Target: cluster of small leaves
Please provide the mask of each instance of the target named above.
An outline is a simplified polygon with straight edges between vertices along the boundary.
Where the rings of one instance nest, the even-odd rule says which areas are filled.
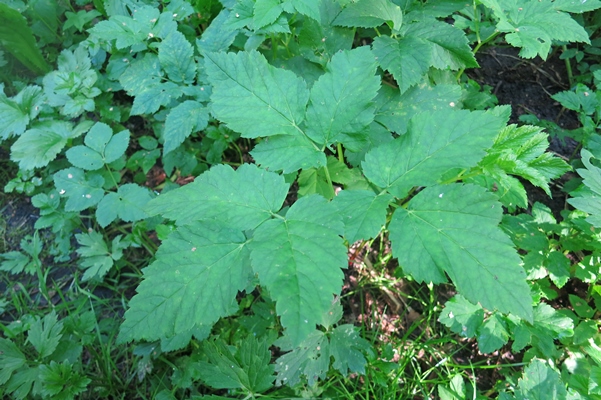
[[[4,386],[0,393],[11,394],[12,398],[21,399],[37,396],[42,398],[63,399],[73,399],[79,394],[85,391],[91,380],[82,375],[78,367],[83,349],[82,345],[90,341],[92,331],[95,325],[95,315],[90,312],[75,315],[59,321],[53,310],[42,318],[25,315],[21,320],[13,322],[4,328],[6,338],[0,338],[0,385]],[[27,345],[23,344],[23,336],[27,334]]]

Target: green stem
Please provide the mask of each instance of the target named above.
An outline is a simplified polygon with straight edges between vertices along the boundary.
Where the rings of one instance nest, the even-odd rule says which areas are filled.
[[[568,75],[568,79],[570,87],[570,89],[573,85],[573,73],[570,60],[571,59],[567,58],[565,59],[566,71]],[[567,51],[567,47],[568,46],[564,45],[562,47],[563,52],[565,52]]]
[[[344,163],[344,157],[342,145],[343,144],[339,143],[338,142],[337,147],[338,158],[340,162]]]

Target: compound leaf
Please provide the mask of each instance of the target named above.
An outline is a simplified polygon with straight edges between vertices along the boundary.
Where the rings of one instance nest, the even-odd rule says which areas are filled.
[[[118,341],[125,342],[137,339],[154,340],[175,335],[190,330],[197,324],[213,325],[219,318],[229,315],[237,310],[236,295],[248,285],[252,273],[245,236],[242,232],[226,228],[220,225],[204,221],[196,221],[190,225],[182,226],[168,236],[157,252],[155,261],[144,270],[144,279],[138,287],[137,293],[130,302],[130,307],[125,314],[125,321],[121,326]]]
[[[386,193],[376,195],[373,191],[361,190],[343,190],[334,198],[333,203],[337,208],[345,225],[345,237],[349,243],[353,243],[359,240],[367,240],[376,236],[385,224],[387,208],[393,197]]]
[[[11,99],[7,98],[2,92],[2,86],[0,86],[0,138],[6,139],[14,135],[20,135],[25,131],[27,126],[39,113],[40,107],[45,99],[43,95],[42,90],[39,86],[27,86]]]
[[[367,365],[367,361],[364,355],[365,352],[371,352],[371,347],[370,343],[361,337],[355,326],[348,324],[337,326],[332,332],[329,341],[329,349],[330,355],[334,357],[333,367],[346,376],[349,372],[363,374]]]
[[[298,131],[298,126],[304,119],[305,109],[309,96],[306,83],[292,72],[276,68],[268,64],[264,56],[254,50],[250,52],[228,53],[206,53],[205,66],[210,82],[213,86],[212,101],[212,111],[218,119],[228,124],[230,128],[241,133],[243,137],[253,138],[281,134],[291,134]]]
[[[277,373],[276,385],[282,385],[284,384],[293,387],[300,383],[303,376],[305,376],[309,385],[313,385],[319,379],[324,379],[329,369],[330,359],[328,342],[327,338],[323,332],[314,329],[299,346],[293,346],[290,352],[283,355],[277,359],[275,369]]]
[[[581,152],[582,161],[586,168],[576,170],[583,179],[584,177],[583,184],[591,190],[587,193],[583,193],[580,197],[571,198],[567,200],[571,205],[590,214],[587,218],[587,221],[596,227],[601,227],[601,169],[593,165],[590,160],[594,157],[588,150],[584,149]]]
[[[319,195],[311,195],[300,199],[290,207],[285,217],[268,220],[256,228],[251,245],[251,258],[254,271],[258,274],[260,282],[269,290],[272,298],[277,302],[276,309],[288,336],[295,345],[299,344],[312,332],[324,313],[329,310],[334,295],[340,292],[342,281],[342,268],[346,266],[346,249],[340,236],[344,227],[334,207]]]
[[[141,187],[135,184],[126,184],[119,187],[117,192],[111,192],[105,195],[98,205],[96,212],[97,221],[103,228],[118,218],[127,222],[131,222],[141,220],[149,216],[144,210],[145,205],[151,200],[150,192],[147,188]]]
[[[178,105],[172,109],[167,116],[165,123],[164,140],[164,147],[163,152],[166,154],[174,150],[192,133],[202,130],[207,127],[209,116],[208,109],[200,103],[196,101],[188,100]]]
[[[453,168],[465,168],[473,166],[485,155],[485,151],[492,143],[494,138],[505,123],[504,118],[482,111],[464,111],[441,110],[433,113],[423,113],[411,118],[407,133],[392,141],[378,147],[367,153],[362,164],[365,176],[373,183],[388,190],[392,194],[400,198],[405,197],[409,189],[414,186],[423,186],[435,184],[445,172]]]
[[[497,309],[506,313],[510,312],[532,322],[532,300],[529,287],[525,279],[526,275],[511,241],[498,227],[502,214],[502,208],[493,194],[478,186],[454,184],[426,188],[415,196],[408,204],[407,209],[398,207],[389,226],[393,252],[404,270],[420,281],[445,282],[447,273],[460,293],[473,303],[479,302],[488,309]]]
[[[327,70],[314,84],[311,90],[310,101],[307,111],[307,135],[321,146],[325,146],[338,141],[338,136],[342,133],[353,133],[360,132],[373,121],[375,108],[371,103],[380,86],[380,79],[375,75],[376,69],[375,59],[367,47],[363,47],[348,51],[343,51],[334,55],[328,65]]]
[[[263,170],[254,165],[244,164],[235,171],[228,165],[217,165],[197,178],[193,183],[159,196],[147,205],[146,210],[150,215],[161,214],[165,217],[175,220],[179,223],[188,223],[198,220],[216,219],[225,222],[228,226],[242,230],[252,229],[279,211],[286,197],[289,186],[285,182],[283,177],[277,174]]]
[[[0,384],[3,385],[8,381],[14,371],[18,370],[28,362],[25,356],[21,351],[18,346],[8,339],[0,338]]]

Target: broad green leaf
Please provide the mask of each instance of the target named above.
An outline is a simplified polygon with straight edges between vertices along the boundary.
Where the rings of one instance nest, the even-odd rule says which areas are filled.
[[[518,380],[518,389],[516,392],[516,398],[519,400],[562,400],[567,398],[567,391],[559,373],[548,365],[545,361],[538,359],[533,359],[530,363],[524,370],[523,376]]]
[[[400,7],[389,0],[360,0],[355,2],[350,2],[337,17],[334,21],[335,25],[351,27],[357,27],[372,28],[377,27],[385,23],[389,23],[396,34],[399,30],[403,21],[403,15]]]
[[[94,27],[88,30],[92,35],[105,40],[115,40],[115,47],[120,50],[125,48],[143,43],[158,33],[154,28],[155,23],[158,25],[157,21],[161,22],[162,17],[159,10],[154,7],[136,4],[132,19],[124,6],[123,15],[114,15],[108,20],[98,22]]]
[[[570,272],[571,262],[563,253],[556,251],[552,251],[547,257],[545,264],[545,266],[549,272],[549,276],[552,281],[558,288],[562,288],[567,282],[571,276]]]
[[[317,168],[326,165],[326,155],[308,137],[301,133],[297,132],[290,135],[277,135],[266,138],[256,145],[251,153],[257,164],[274,171],[281,171],[284,173],[289,173],[294,172],[300,169]]]
[[[149,114],[155,113],[161,106],[165,106],[183,95],[182,87],[172,82],[164,82],[163,74],[158,56],[150,53],[146,53],[145,57],[132,63],[119,78],[119,81],[128,94],[135,97],[131,113],[132,115]]]
[[[18,346],[8,339],[0,338],[0,385],[4,385],[9,379],[13,373],[15,371],[19,369],[27,363],[26,357],[21,351]]]
[[[192,183],[180,188],[161,195],[149,203],[146,207],[146,211],[151,215],[160,214],[167,218],[175,220],[179,223],[188,223],[199,220],[219,220],[231,227],[242,230],[253,229],[279,211],[286,197],[289,186],[285,182],[283,177],[277,174],[263,170],[254,165],[244,164],[235,171],[228,165],[219,165],[212,168],[200,176]]]
[[[592,154],[588,150],[584,149],[581,152],[581,159],[586,168],[586,169],[577,169],[578,174],[583,178],[583,184],[591,190],[588,193],[584,192],[581,196],[568,199],[570,204],[578,209],[588,213],[589,215],[586,220],[594,226],[597,227],[601,227],[601,168],[597,167],[591,163]]]
[[[243,137],[255,138],[261,136],[269,136],[281,134],[293,134],[299,131],[298,125],[304,120],[305,109],[309,96],[306,83],[292,72],[276,68],[268,64],[264,56],[254,50],[250,52],[228,53],[206,53],[205,58],[205,66],[209,81],[213,85],[212,104],[212,111],[218,119],[227,124],[232,129],[241,133]]]
[[[134,184],[126,184],[119,187],[118,191],[107,193],[99,203],[96,212],[97,221],[101,227],[105,227],[118,218],[126,222],[131,222],[141,220],[149,216],[143,209],[151,199],[150,193],[148,189]]]
[[[42,93],[42,89],[38,86],[27,86],[11,99],[7,98],[2,92],[2,87],[0,84],[0,139],[6,139],[12,136],[17,136],[22,134],[26,129],[28,124],[39,115],[40,107],[44,101],[44,97]]]
[[[393,252],[403,269],[419,281],[445,282],[447,273],[463,297],[474,303],[479,302],[486,308],[517,315],[527,320],[532,321],[532,299],[519,258],[511,241],[498,227],[502,214],[502,208],[493,195],[482,188],[471,185],[452,184],[426,188],[415,196],[408,204],[408,208],[398,208],[395,212],[389,226]]]
[[[244,234],[213,223],[199,221],[189,225],[180,227],[163,242],[156,255],[156,260],[144,270],[144,278],[130,302],[130,307],[125,314],[125,320],[120,329],[119,342],[142,339],[150,341],[172,336],[190,330],[197,324],[213,325],[220,317],[229,315],[237,310],[236,295],[248,285],[252,273]]]
[[[253,28],[256,30],[260,29],[275,22],[283,11],[282,6],[280,0],[256,0],[254,5],[253,24]]]
[[[339,211],[345,226],[344,236],[347,241],[352,244],[358,240],[368,240],[374,237],[379,233],[386,222],[386,215],[388,206],[393,199],[391,195],[384,193],[377,195],[372,191],[362,190],[343,190],[334,198],[333,203]]]
[[[202,104],[196,101],[187,100],[173,108],[169,113],[165,121],[165,129],[163,134],[164,140],[164,145],[163,152],[166,154],[176,149],[191,133],[203,130],[207,127],[209,118],[209,113],[207,108]]]
[[[321,21],[320,3],[324,0],[288,0],[293,6],[295,10],[304,15],[316,21]]]
[[[440,384],[437,387],[440,400],[462,400],[467,398],[467,392],[466,394],[465,384],[461,374],[456,374],[450,381],[449,387],[444,386]]]
[[[4,49],[10,53],[31,71],[38,75],[42,75],[52,70],[37,46],[35,38],[24,16],[4,3],[0,3],[0,43]]]
[[[223,9],[211,22],[209,26],[204,30],[200,38],[196,40],[196,45],[200,53],[203,54],[210,52],[226,52],[235,39],[238,30],[233,29],[227,25],[227,22],[230,17],[230,11],[227,9]]]
[[[97,173],[86,173],[82,170],[78,168],[72,167],[73,168],[64,169],[58,172],[54,176],[54,180],[55,186],[60,195],[68,198],[65,207],[65,211],[82,211],[97,204],[103,197],[105,193],[103,186],[105,181],[103,177]]]
[[[412,117],[422,112],[434,112],[440,109],[452,109],[459,101],[461,97],[461,89],[459,85],[440,84],[433,86],[427,85],[426,83],[410,87],[407,91],[401,94],[388,86],[383,85],[375,101],[378,105],[375,120],[397,134],[402,135],[407,131],[407,125]]]
[[[589,36],[581,25],[564,12],[579,8],[565,1],[559,1],[543,0],[534,2],[526,0],[482,0],[483,4],[492,9],[495,16],[499,21],[496,26],[498,31],[506,33],[505,39],[510,44],[521,49],[520,56],[526,58],[533,58],[537,55],[544,59],[549,55],[552,41],[580,42],[589,43]],[[601,4],[595,1],[593,8],[598,8]]]
[[[356,327],[349,324],[339,326],[332,330],[329,340],[329,354],[334,357],[333,367],[346,377],[350,373],[355,373],[364,374],[367,363],[364,353],[371,352],[371,347],[370,343],[361,337]]]
[[[339,141],[338,138],[341,133],[350,133],[359,132],[373,121],[375,108],[372,104],[372,100],[376,95],[380,85],[380,79],[375,75],[376,69],[375,60],[366,46],[352,50],[340,52],[333,56],[327,68],[327,72],[320,77],[311,89],[310,101],[307,111],[307,135],[323,147]]]
[[[408,88],[420,82],[428,70],[431,64],[431,51],[430,47],[426,41],[417,37],[409,36],[397,40],[387,36],[379,36],[374,39],[372,46],[372,50],[377,59],[380,66],[391,73],[396,81],[401,93],[405,92]]]
[[[343,233],[343,225],[334,207],[321,196],[311,195],[300,199],[292,205],[284,218],[270,219],[256,228],[251,245],[251,258],[254,271],[258,274],[261,284],[267,288],[276,302],[276,309],[288,336],[295,345],[303,341],[315,328],[323,313],[329,310],[334,294],[340,293],[342,281],[342,269],[346,266],[346,249],[339,235]]]
[[[340,5],[334,1],[319,1],[320,19],[306,18],[298,35],[299,50],[302,57],[312,62],[325,66],[336,53],[341,50],[349,50],[353,47],[354,29],[335,26],[333,22],[340,13],[341,9]]]
[[[473,166],[485,155],[485,149],[490,147],[494,138],[505,123],[504,119],[488,112],[477,111],[471,112],[463,110],[456,111],[442,110],[432,113],[422,113],[412,118],[406,134],[367,153],[365,160],[362,164],[365,176],[372,182],[380,187],[385,188],[392,194],[400,198],[405,197],[412,186],[423,186],[435,184],[443,174],[453,168],[465,168]]]
[[[590,115],[594,113],[599,105],[599,100],[592,90],[582,84],[577,84],[573,90],[568,91],[564,91],[557,93],[551,97],[555,100],[561,103],[562,106],[578,112],[583,112],[587,115]]]
[[[158,58],[161,66],[165,71],[170,80],[177,83],[191,84],[195,80],[196,72],[196,64],[193,57],[193,50],[192,46],[181,32],[177,31],[172,31],[161,43],[158,48]]]
[[[285,385],[293,387],[300,383],[303,376],[305,376],[309,385],[314,385],[320,379],[324,379],[329,369],[330,358],[328,342],[327,338],[323,332],[313,329],[304,341],[298,346],[293,346],[292,351],[281,356],[276,361],[275,370],[277,373],[276,385]]]
[[[34,347],[41,358],[45,358],[51,355],[55,351],[62,336],[63,323],[59,322],[55,311],[52,311],[41,319],[37,319],[31,326],[28,332],[28,340]]]
[[[479,350],[483,353],[491,353],[499,349],[508,342],[509,334],[504,322],[501,318],[498,313],[495,313],[483,323],[478,331],[477,338]]]
[[[208,385],[217,389],[242,389],[248,393],[258,393],[266,391],[273,386],[274,377],[274,366],[270,365],[271,355],[269,344],[265,339],[259,340],[250,335],[238,342],[235,354],[222,340],[203,342],[203,353],[208,357],[208,362],[200,361],[198,365],[200,378]]]
[[[26,365],[15,372],[6,384],[5,388],[8,393],[12,393],[12,398],[19,400],[25,399],[29,395],[34,383],[39,377],[39,367],[30,367]]]
[[[335,196],[334,188],[327,180],[325,168],[311,168],[302,170],[298,177],[297,181],[299,186],[298,191],[298,196],[300,197],[313,194],[318,194],[330,200]]]
[[[445,22],[434,19],[430,19],[413,23],[406,28],[405,37],[411,37],[416,38],[422,43],[426,43],[430,49],[430,64],[436,68],[444,70],[448,69],[457,70],[463,68],[478,67],[478,64],[468,43],[468,39],[463,31]]]
[[[481,306],[473,304],[460,295],[455,295],[454,297],[445,303],[445,307],[439,317],[438,321],[450,328],[453,332],[467,338],[474,337],[482,324],[484,317],[484,311]]]
[[[11,160],[18,162],[21,169],[30,170],[48,165],[62,150],[67,143],[69,139],[76,137],[79,133],[74,131],[71,123],[54,120],[35,125],[37,126],[24,132],[11,147]]]

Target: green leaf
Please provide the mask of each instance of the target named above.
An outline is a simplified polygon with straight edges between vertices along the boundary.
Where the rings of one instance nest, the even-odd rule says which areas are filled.
[[[506,313],[510,312],[532,322],[532,299],[519,258],[511,241],[498,227],[502,214],[502,208],[493,195],[478,186],[454,184],[426,188],[411,199],[407,208],[398,208],[395,212],[389,226],[393,252],[403,269],[419,281],[445,282],[447,273],[460,293],[473,303],[479,302],[488,309],[497,309]]]
[[[445,307],[443,311],[440,315],[438,321],[450,328],[453,332],[467,338],[475,337],[477,331],[483,323],[484,315],[484,311],[481,306],[473,304],[460,295],[455,295],[454,297],[445,303]]]
[[[412,37],[422,43],[426,43],[430,50],[430,65],[438,69],[444,70],[448,69],[457,70],[463,68],[469,68],[478,67],[478,64],[470,47],[465,33],[461,30],[445,22],[434,19],[426,19],[426,20],[413,23],[406,28],[405,38]]]
[[[372,100],[376,95],[380,85],[380,79],[375,75],[376,69],[375,60],[366,46],[352,50],[340,52],[333,56],[327,68],[327,72],[320,77],[311,89],[310,101],[307,111],[307,135],[323,147],[339,141],[338,138],[341,133],[349,133],[360,132],[373,121],[375,108],[372,104]]]
[[[555,345],[555,340],[573,336],[574,332],[574,324],[573,320],[564,314],[554,309],[546,303],[540,303],[534,309],[534,319],[532,324],[528,324],[524,323],[525,330],[529,332],[532,338],[532,345],[537,348],[540,353],[546,357],[556,357],[558,354]]]
[[[357,27],[372,28],[377,27],[385,23],[392,25],[393,32],[398,33],[403,21],[403,15],[400,7],[389,0],[360,0],[355,2],[350,2],[336,18],[333,22],[335,25],[351,27]]]
[[[504,322],[498,314],[495,313],[487,319],[482,325],[478,331],[477,337],[479,350],[483,353],[491,353],[499,349],[508,342],[509,336]]]
[[[589,214],[586,220],[594,226],[598,228],[601,227],[601,168],[594,166],[590,161],[593,156],[588,150],[584,149],[581,152],[582,161],[586,168],[586,169],[577,169],[578,174],[583,178],[583,184],[590,189],[590,192],[581,194],[581,197],[570,198],[568,201],[571,205]]]
[[[380,66],[385,70],[391,72],[397,83],[401,93],[405,92],[408,88],[420,82],[428,70],[431,64],[431,52],[428,43],[424,40],[412,36],[408,36],[399,40],[386,36],[379,36],[374,39],[372,46],[372,50],[377,59]]]
[[[390,130],[400,135],[404,134],[407,130],[407,126],[411,118],[419,113],[428,111],[433,112],[440,109],[451,108],[458,104],[461,97],[461,89],[459,85],[440,84],[433,86],[427,85],[426,83],[410,87],[406,92],[402,93],[385,85],[381,87],[380,91],[376,100],[378,104],[378,109],[376,113],[375,121],[383,125]]]
[[[27,125],[35,118],[39,115],[40,106],[44,103],[44,97],[42,93],[42,89],[38,86],[27,86],[11,99],[7,98],[0,89],[0,138],[6,139],[12,136],[18,136],[25,132]]]
[[[556,251],[549,253],[545,262],[545,266],[549,272],[549,276],[552,281],[558,288],[562,288],[567,282],[571,276],[570,272],[571,262],[563,253]]]
[[[99,22],[92,28],[88,30],[92,35],[107,41],[115,40],[115,47],[120,50],[132,46],[143,43],[159,32],[153,29],[157,21],[161,21],[160,12],[157,8],[143,5],[137,5],[132,19],[125,11],[123,15],[112,15],[109,20]]]
[[[254,6],[253,23],[253,27],[256,31],[260,29],[275,22],[279,17],[283,10],[280,0],[256,0]]]
[[[286,174],[297,171],[301,169],[316,168],[321,167],[326,165],[326,157],[323,151],[320,150],[315,143],[302,133],[298,132],[290,135],[277,135],[266,138],[254,147],[251,153],[257,164],[274,171],[281,171]]]
[[[172,336],[190,330],[197,324],[213,325],[220,317],[229,315],[237,310],[236,295],[248,285],[251,277],[251,271],[245,235],[240,232],[212,223],[202,221],[180,227],[163,242],[156,255],[156,260],[144,270],[144,279],[138,287],[137,293],[130,301],[130,307],[125,314],[125,321],[121,326],[118,340],[122,343],[136,339],[153,340]]]
[[[31,390],[32,386],[39,376],[39,367],[30,368],[29,366],[24,366],[14,373],[5,386],[5,388],[8,393],[12,393],[13,398],[19,400],[26,399]]]
[[[533,359],[530,363],[524,370],[523,376],[518,380],[518,389],[516,393],[517,400],[562,400],[567,398],[567,393],[565,385],[562,381],[559,373],[551,367],[545,361],[538,359]]]
[[[48,165],[62,150],[68,142],[68,140],[79,135],[79,133],[74,131],[72,125],[67,122],[53,120],[35,125],[36,127],[28,130],[20,136],[18,140],[11,146],[11,160],[18,162],[21,169],[30,170]]]
[[[9,379],[13,373],[15,371],[19,369],[27,363],[27,360],[25,356],[21,351],[18,346],[8,339],[0,338],[0,385],[4,385]]]
[[[482,3],[493,10],[495,17],[499,20],[496,26],[498,31],[507,33],[505,38],[508,43],[516,47],[521,47],[520,56],[526,58],[533,58],[537,55],[544,59],[549,55],[553,40],[590,43],[589,36],[582,26],[563,11],[574,9],[573,3],[569,4],[565,1],[557,1],[545,0],[534,2],[526,0],[483,0]],[[597,2],[593,8],[598,8],[601,4]]]
[[[166,154],[176,149],[191,133],[203,130],[207,127],[209,118],[209,113],[207,108],[200,103],[196,101],[187,100],[171,109],[165,121],[165,129],[163,134],[164,140],[164,145],[163,152]]]
[[[163,68],[172,82],[190,84],[194,82],[196,75],[196,64],[193,57],[193,50],[192,46],[187,40],[183,34],[178,31],[173,31],[162,41],[158,48],[158,58],[162,68]]]
[[[209,26],[204,30],[200,38],[196,40],[196,45],[200,53],[204,55],[209,52],[226,52],[234,40],[238,31],[228,26],[227,23],[231,13],[228,9],[223,9],[211,22]]]
[[[275,378],[273,365],[270,365],[271,355],[269,344],[266,339],[258,340],[252,336],[248,336],[236,343],[236,352],[232,352],[221,340],[203,342],[203,352],[208,358],[208,362],[199,361],[199,376],[208,385],[217,389],[242,389],[247,393],[258,393],[263,392],[271,388]]]
[[[295,10],[304,15],[316,21],[320,21],[321,19],[320,4],[322,0],[288,0],[293,6]]]
[[[55,187],[61,196],[68,197],[65,207],[65,211],[81,211],[97,204],[104,196],[105,192],[103,188],[104,182],[104,178],[97,173],[86,173],[78,168],[72,167],[58,172],[54,175]]]
[[[122,250],[127,247],[127,243],[121,243],[121,235],[116,236],[112,242],[112,249],[110,252],[104,239],[103,235],[95,231],[91,231],[88,233],[75,234],[75,236],[80,246],[76,251],[81,257],[80,266],[86,270],[82,278],[83,281],[94,279],[101,279],[113,267],[114,262],[122,258]]]
[[[318,379],[324,379],[329,369],[330,359],[328,342],[324,332],[313,330],[299,346],[293,346],[292,351],[279,357],[276,361],[275,369],[277,373],[276,385],[280,386],[284,384],[288,386],[293,387],[301,382],[302,376],[306,377],[309,386],[314,385]]]
[[[234,53],[207,53],[205,57],[205,66],[210,82],[213,86],[212,102],[212,111],[216,117],[227,124],[232,129],[241,133],[243,137],[252,138],[282,134],[293,134],[299,130],[298,126],[304,119],[305,109],[309,96],[309,92],[304,81],[292,72],[276,68],[268,64],[264,56],[255,51]]]
[[[92,127],[86,136],[84,141],[86,146],[81,145],[75,146],[67,151],[66,155],[68,159],[74,166],[87,170],[97,170],[110,163],[116,160],[124,154],[129,144],[129,131],[126,130],[114,135],[111,128],[106,124],[97,122]]]
[[[343,190],[334,198],[333,203],[337,208],[345,225],[345,232],[344,236],[349,243],[353,243],[359,240],[368,240],[374,237],[379,233],[386,222],[386,217],[388,206],[393,199],[391,195],[384,193],[377,195],[372,191],[360,190]]]
[[[329,310],[334,295],[340,292],[342,281],[342,269],[346,266],[346,249],[340,236],[344,227],[334,207],[321,196],[311,195],[300,199],[292,205],[284,218],[270,219],[256,228],[251,245],[251,258],[254,271],[258,274],[261,284],[267,288],[276,303],[276,309],[288,336],[295,345],[303,341],[315,328],[323,313]]]
[[[24,272],[32,275],[36,272],[35,265],[31,263],[31,258],[19,251],[11,251],[1,254],[0,253],[0,257],[4,260],[0,263],[0,271],[4,271],[8,272],[12,274],[18,274]]]
[[[39,381],[41,384],[41,394],[45,397],[51,397],[58,400],[71,400],[78,394],[84,392],[91,381],[89,378],[85,377],[74,371],[72,365],[67,361],[59,363],[53,360],[48,365],[42,364],[39,368]]]
[[[6,4],[0,2],[0,44],[26,67],[37,75],[43,75],[52,69],[45,60],[37,45],[31,29],[28,25],[27,21],[21,13],[11,8]]]
[[[228,226],[241,230],[253,229],[279,211],[286,197],[289,186],[285,182],[283,177],[277,174],[263,170],[254,165],[244,164],[235,171],[228,165],[219,165],[212,168],[200,176],[192,183],[180,188],[161,195],[147,204],[146,211],[151,215],[162,214],[164,217],[175,220],[179,223],[188,223],[199,220],[219,220],[225,222]]]
[[[364,374],[367,363],[364,353],[371,352],[371,347],[370,343],[361,337],[356,327],[349,324],[337,326],[332,332],[329,341],[329,354],[334,357],[333,367],[346,377],[350,373],[355,373]]]
[[[133,222],[147,218],[148,214],[143,209],[152,198],[148,189],[134,184],[126,184],[119,187],[118,191],[107,193],[99,203],[96,212],[97,221],[101,227],[105,227],[118,218],[126,222]]]
[[[367,153],[362,164],[365,176],[372,182],[380,187],[385,188],[392,194],[400,198],[405,197],[412,187],[436,184],[444,173],[453,168],[466,168],[475,165],[485,154],[484,150],[491,145],[493,139],[504,124],[504,119],[490,113],[478,111],[471,112],[462,110],[457,111],[441,110],[433,113],[422,113],[412,118],[406,134]]]
[[[132,115],[151,114],[155,113],[161,106],[165,106],[182,95],[182,87],[172,82],[165,82],[163,77],[159,59],[156,55],[150,53],[146,53],[145,57],[132,63],[123,73],[119,79],[119,81],[128,94],[135,97],[131,113]]]
[[[331,200],[335,195],[334,188],[327,180],[326,172],[324,168],[311,168],[303,170],[299,175],[297,181],[299,186],[298,195],[300,197],[312,194],[319,194],[329,200]]]
[[[51,355],[55,351],[62,336],[63,323],[59,322],[55,311],[52,311],[41,319],[37,319],[31,326],[28,332],[28,340],[34,347],[41,358],[45,358]]]

